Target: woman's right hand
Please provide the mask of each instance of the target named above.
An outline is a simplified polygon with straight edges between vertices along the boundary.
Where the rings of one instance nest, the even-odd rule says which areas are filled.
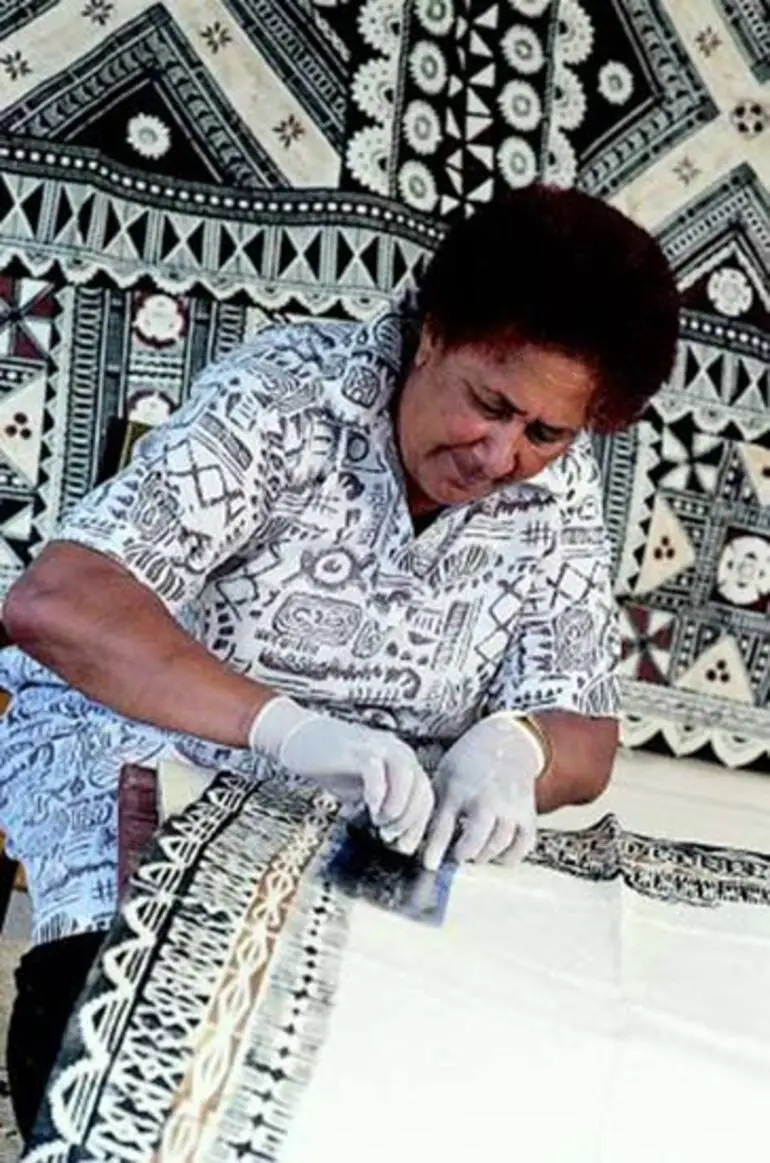
[[[431,783],[412,749],[390,732],[357,725],[306,710],[290,698],[278,696],[264,705],[252,725],[249,740],[253,749],[268,756],[303,778],[330,792],[345,802],[366,806],[374,825],[388,844],[404,854],[414,854],[422,841],[434,808],[435,798]]]

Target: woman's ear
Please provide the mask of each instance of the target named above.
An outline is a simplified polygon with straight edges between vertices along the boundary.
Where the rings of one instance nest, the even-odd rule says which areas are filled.
[[[429,322],[425,321],[421,327],[418,344],[413,363],[416,368],[420,368],[430,361],[431,358],[439,345],[434,332]]]

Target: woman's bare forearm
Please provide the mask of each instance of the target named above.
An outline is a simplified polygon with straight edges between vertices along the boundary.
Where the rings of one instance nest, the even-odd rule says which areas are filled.
[[[247,747],[249,728],[256,713],[276,692],[233,671],[177,625],[158,598],[117,563],[94,551],[65,541],[50,544],[9,592],[1,614],[8,634],[20,648],[91,698],[128,717],[233,747]]]
[[[603,792],[609,782],[618,746],[618,722],[608,718],[591,718],[567,712],[551,711],[536,715],[538,724],[547,736],[551,752],[551,761],[548,768],[538,781],[536,787],[536,798],[538,813],[547,813],[566,805],[592,802]]]

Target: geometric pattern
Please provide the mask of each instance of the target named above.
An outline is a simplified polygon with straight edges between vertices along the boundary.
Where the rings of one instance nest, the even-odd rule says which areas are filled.
[[[539,829],[537,849],[527,858],[531,863],[599,882],[607,882],[618,878],[629,888],[652,899],[700,907],[740,902],[749,905],[770,905],[770,858],[751,852],[656,838],[625,830],[616,816],[608,814],[588,828],[578,831]]]
[[[221,774],[199,802],[158,832],[134,877],[100,961],[101,982],[92,982],[75,1027],[69,1027],[36,1127],[34,1145],[45,1143],[47,1159],[88,1158],[93,1143],[112,1160],[168,1153],[173,1142],[187,1141],[194,1157],[208,1157],[216,1138],[224,1156],[275,1158],[274,1148],[285,1132],[291,1109],[306,1080],[308,1067],[323,1040],[346,927],[347,907],[319,877],[307,875],[326,851],[338,804],[329,797],[255,782]],[[133,1125],[138,1102],[143,1113],[130,1145],[121,1132],[127,1121]],[[185,990],[179,993],[176,972],[185,964]],[[230,1084],[238,1077],[240,1101]]]
[[[592,19],[595,6],[564,0],[560,6],[552,84],[554,88],[546,176],[561,179],[560,184],[577,184],[596,195],[609,196],[644,172],[675,145],[714,118],[718,110],[665,7],[651,0],[608,0],[600,19]]]
[[[116,1160],[177,1157],[183,1143],[185,1158],[278,1160],[297,1105],[323,1047],[337,988],[352,901],[323,874],[342,833],[334,801],[320,794],[262,783],[221,773],[200,800],[162,826],[137,870],[65,1038],[32,1139],[30,1157],[73,1163],[98,1156]],[[673,841],[625,831],[615,816],[607,815],[585,831],[541,830],[530,863],[601,884],[617,880],[649,899],[702,908],[735,902],[755,907],[770,906],[770,859],[752,852]]]
[[[204,0],[189,6],[162,0],[32,0],[24,6],[0,0],[0,589],[4,590],[94,478],[106,422],[116,413],[157,420],[184,399],[196,370],[273,319],[367,319],[416,276],[449,222],[503,191],[542,178],[602,195],[658,235],[676,271],[683,298],[683,333],[673,378],[635,430],[596,444],[603,469],[624,630],[625,742],[704,754],[727,763],[767,763],[770,726],[765,555],[768,542],[770,312],[767,259],[770,249],[770,30],[764,0],[351,0],[343,5],[286,0]],[[715,648],[731,674],[730,682],[708,680]]]
[[[763,0],[717,0],[717,4],[725,19],[753,73],[760,82],[767,82],[770,77],[770,21],[768,17],[767,7]]]

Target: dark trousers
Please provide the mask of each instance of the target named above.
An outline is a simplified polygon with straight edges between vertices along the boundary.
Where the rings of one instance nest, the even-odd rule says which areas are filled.
[[[70,1016],[105,936],[102,931],[69,937],[33,948],[21,958],[16,974],[17,991],[9,1027],[7,1050],[7,1063],[11,1098],[18,1127],[23,1139],[28,1142]]]

